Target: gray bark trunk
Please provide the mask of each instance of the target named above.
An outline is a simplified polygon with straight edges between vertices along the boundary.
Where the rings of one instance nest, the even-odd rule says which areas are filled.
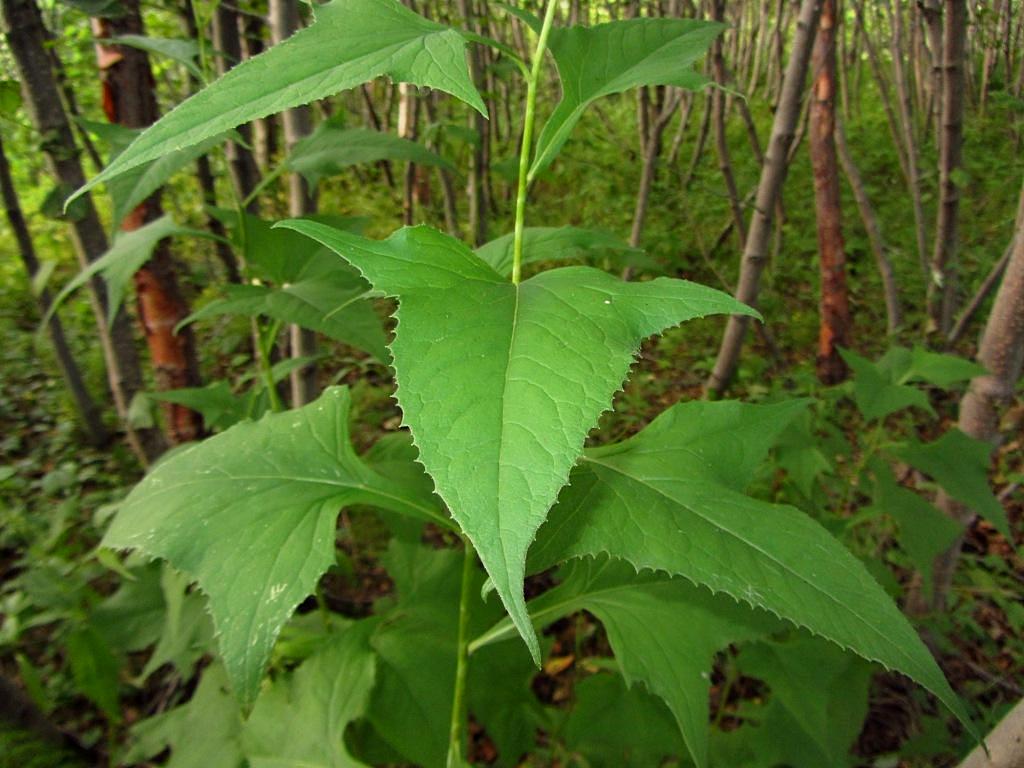
[[[844,125],[840,122],[836,125],[835,139],[840,161],[856,202],[882,282],[887,316],[887,332],[891,336],[897,332],[902,322],[902,315],[893,267],[881,233],[879,222],[869,198],[862,176],[854,161],[847,142]]]
[[[772,219],[788,169],[788,153],[795,134],[813,42],[821,10],[819,0],[802,0],[792,50],[786,71],[761,174],[749,231],[744,246],[735,298],[748,304],[756,305],[762,271],[766,264],[772,230]],[[707,394],[714,396],[726,389],[733,380],[749,319],[743,316],[730,316],[713,371],[706,385]]]
[[[958,429],[976,439],[996,444],[999,439],[999,418],[1001,408],[1011,400],[1024,362],[1024,186],[1022,192],[1012,253],[987,322],[976,358],[989,373],[973,379],[959,405]],[[937,611],[944,608],[962,545],[962,537],[949,550],[938,557],[934,564],[934,589],[930,606]],[[966,524],[974,518],[974,512],[941,492],[936,505],[947,515]]]
[[[298,30],[301,24],[298,0],[270,0],[269,14],[273,43],[277,44]],[[312,131],[312,115],[309,106],[302,106],[284,111],[282,115],[286,151],[290,151],[294,144]],[[288,178],[289,215],[300,218],[316,211],[315,198],[301,174],[289,173]],[[312,401],[317,396],[317,381],[316,366],[311,363],[291,373],[290,379],[292,407],[297,407]],[[312,356],[316,351],[316,337],[314,332],[297,326],[290,326],[289,331],[291,354],[293,358]]]
[[[979,745],[959,764],[958,768],[1021,768],[1024,764],[1024,699],[1015,705],[986,737],[985,742],[988,748],[988,753]]]
[[[33,0],[3,0],[2,7],[7,33],[7,41],[20,76],[26,108],[34,125],[43,139],[41,148],[53,177],[68,188],[77,189],[86,182],[70,125],[51,69],[46,47],[48,37],[38,8]],[[128,317],[122,309],[108,328],[106,288],[100,277],[94,277],[88,284],[91,304],[97,324],[97,336],[103,351],[114,405],[131,447],[143,464],[147,464],[161,454],[167,445],[158,429],[135,430],[128,420],[128,411],[133,397],[144,388],[139,359]],[[73,248],[83,269],[108,250],[108,241],[90,196],[80,197],[81,214],[70,223]]]
[[[946,335],[952,323],[955,295],[955,261],[957,248],[960,193],[956,178],[962,164],[962,132],[964,93],[964,51],[967,17],[965,0],[946,0],[943,24],[943,45],[941,135],[939,164],[940,184],[940,196],[927,297],[928,311],[928,331]]]

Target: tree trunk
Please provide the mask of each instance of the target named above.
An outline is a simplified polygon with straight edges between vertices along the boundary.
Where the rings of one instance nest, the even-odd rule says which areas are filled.
[[[684,191],[688,188],[693,179],[700,164],[709,131],[714,99],[713,95],[705,90],[704,99],[704,110],[701,122],[695,142],[691,159],[684,176],[680,179],[680,185]]]
[[[778,202],[788,169],[788,155],[801,113],[801,105],[809,59],[821,9],[818,0],[802,0],[791,54],[788,61],[765,158],[761,173],[749,232],[745,242],[735,297],[750,305],[756,305],[761,275],[766,265],[772,228],[772,218]],[[706,384],[707,395],[715,397],[726,389],[734,377],[749,319],[744,316],[731,316],[726,327],[713,371]]]
[[[157,245],[150,260],[133,275],[138,318],[149,349],[158,390],[166,390],[198,386],[200,381],[193,337],[190,327],[175,334],[175,327],[191,313],[180,290],[168,240]],[[147,52],[135,48],[97,43],[96,48],[101,77],[103,109],[109,122],[134,128],[147,127],[159,117]],[[202,434],[202,419],[199,413],[178,404],[166,402],[162,404],[167,436],[173,445],[198,439]],[[94,32],[99,39],[125,34],[145,35],[138,0],[125,0],[123,15],[115,19],[93,18]],[[127,215],[121,225],[122,231],[133,231],[163,215],[159,190]]]
[[[228,240],[228,234],[222,221],[210,211],[218,206],[216,191],[216,182],[208,155],[204,154],[196,159],[196,173],[204,203],[206,224],[211,233],[218,238],[214,243],[215,251],[224,268],[228,281],[234,284],[242,282],[237,259]],[[200,32],[197,26],[192,0],[184,0],[182,14],[186,32],[189,39],[197,39]],[[196,92],[202,87],[199,77],[189,73],[189,81],[191,94]],[[224,58],[224,53],[220,54],[218,62]]]
[[[887,332],[891,337],[897,332],[902,322],[902,316],[893,267],[881,234],[879,222],[869,198],[862,176],[854,161],[847,142],[844,126],[837,122],[835,134],[836,145],[841,163],[857,205],[882,282],[887,316]]]
[[[278,44],[299,29],[301,22],[297,0],[271,0],[269,13],[273,43]],[[312,131],[312,116],[308,105],[284,111],[282,116],[286,151],[290,151],[296,142]],[[317,394],[316,365],[310,364],[293,371],[290,378],[292,407],[298,407],[315,399]],[[301,217],[315,212],[316,206],[312,193],[301,174],[292,173],[288,175],[289,187],[289,214],[294,217]],[[312,356],[316,349],[315,332],[292,325],[289,330],[292,358]]]
[[[978,746],[959,764],[958,768],[1019,768],[1024,765],[1024,700],[1020,700],[1003,718],[985,738],[985,743],[988,748],[988,755],[982,745]]]
[[[53,177],[68,189],[78,189],[85,180],[71,128],[51,69],[47,46],[49,37],[34,0],[2,0],[2,9],[7,31],[7,42],[20,76],[26,108],[42,140],[41,148]],[[127,417],[132,397],[143,389],[141,369],[127,314],[121,309],[108,328],[106,287],[101,278],[95,275],[88,283],[91,303],[105,360],[114,405],[133,451],[144,465],[155,459],[166,447],[159,430],[134,430]],[[83,269],[107,252],[108,242],[90,195],[80,198],[81,213],[70,222],[73,248]]]
[[[958,235],[958,214],[960,197],[957,176],[961,168],[964,76],[964,49],[967,20],[965,0],[947,0],[943,23],[944,39],[940,153],[939,160],[940,192],[939,207],[931,265],[931,278],[928,283],[928,331],[946,335],[952,323],[955,297],[955,280],[954,265]]]
[[[842,233],[839,176],[835,138],[835,106],[836,60],[835,32],[838,21],[835,0],[823,0],[819,26],[813,54],[815,72],[810,111],[809,146],[813,170],[821,284],[820,289],[820,325],[816,368],[819,379],[826,384],[835,384],[845,379],[848,373],[847,367],[839,352],[839,347],[849,346],[851,321],[846,280],[846,260]]]
[[[941,146],[939,119],[942,110],[943,88],[943,18],[942,0],[920,0],[918,7],[924,19],[930,65],[930,75],[927,81],[928,99],[929,106],[926,116],[926,125],[934,127],[936,145]]]
[[[712,92],[712,117],[716,148],[720,169],[730,205],[740,249],[744,247],[747,231],[730,156],[725,125],[726,99],[725,91],[726,79],[722,39],[720,35],[713,44],[711,54],[712,69],[715,81],[719,87]],[[712,19],[721,23],[724,19],[725,0],[712,0]]]
[[[447,169],[438,167],[437,172],[441,184],[444,219],[446,232],[453,237],[461,239],[462,234],[458,221],[458,216],[456,192],[452,173]],[[435,91],[429,94],[424,102],[427,113],[428,120],[435,125],[438,121],[437,103],[441,94]],[[436,152],[440,151],[439,132],[428,143],[428,148]]]
[[[487,119],[474,109],[470,109],[468,117],[469,127],[476,135],[479,140],[472,147],[467,186],[467,195],[469,203],[469,229],[471,242],[475,246],[483,245],[488,240],[488,207],[486,177],[487,173],[485,139],[489,129]],[[470,45],[468,53],[468,59],[472,80],[479,86],[481,79],[480,45]],[[478,31],[471,0],[458,0],[458,10],[463,19],[467,29]]]
[[[999,283],[1008,264],[1013,251],[1014,241],[1011,241],[998,261],[993,266],[957,320],[947,338],[947,348],[952,348],[963,336],[975,316],[982,305]]]
[[[667,95],[662,108],[653,121],[648,121],[648,134],[646,138],[641,177],[636,200],[630,239],[630,246],[639,247],[642,239],[643,230],[649,205],[650,195],[657,174],[657,170],[662,149],[664,133],[681,102],[681,98],[678,91],[674,90]]]
[[[258,168],[266,174],[271,167],[278,150],[278,124],[275,114],[252,121],[253,156]],[[260,14],[248,13],[241,17],[241,39],[243,58],[252,58],[260,54],[265,48],[264,37],[266,22]]]
[[[81,371],[67,343],[59,317],[55,314],[50,317],[48,326],[56,361],[80,416],[88,443],[95,446],[102,445],[108,437],[100,409],[86,387]],[[0,137],[0,188],[5,208],[6,216],[19,247],[20,255],[31,283],[40,268],[28,227],[22,212],[10,172],[10,167]],[[52,303],[49,290],[45,288],[36,296],[41,316],[46,316]]]
[[[399,137],[413,141],[416,137],[417,109],[418,104],[414,87],[408,83],[399,83],[399,100],[397,130]],[[416,202],[416,165],[411,162],[406,163],[403,185],[402,217],[404,226],[411,226],[414,222],[414,214]]]
[[[239,199],[243,200],[247,199],[260,182],[260,174],[259,167],[253,154],[249,147],[253,145],[253,127],[247,123],[239,126],[235,129],[241,138],[241,143],[234,141],[226,142],[225,150],[230,175]],[[240,21],[238,12],[235,8],[225,3],[219,3],[213,19],[212,27],[214,41],[218,54],[215,58],[218,75],[222,75],[242,60],[243,55],[240,34]],[[258,210],[258,202],[254,198],[247,207],[248,212],[256,214]]]
[[[988,319],[976,359],[989,373],[974,378],[960,402],[958,428],[970,437],[995,444],[998,440],[1000,408],[1011,401],[1024,363],[1024,187],[1022,187],[1012,253]],[[933,565],[934,585],[931,606],[936,611],[944,608],[962,545],[962,536],[949,550],[938,557]],[[974,517],[973,511],[941,492],[936,505],[951,517],[967,525]]]
[[[915,237],[919,260],[923,273],[928,276],[927,229],[922,199],[919,154],[914,126],[912,98],[903,60],[906,53],[903,47],[903,11],[898,0],[891,15],[892,34],[891,39],[891,56],[896,90],[900,129],[906,161],[907,181],[912,203],[915,228]]]

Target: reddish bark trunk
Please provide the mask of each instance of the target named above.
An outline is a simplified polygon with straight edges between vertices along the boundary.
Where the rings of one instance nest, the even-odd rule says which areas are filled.
[[[180,290],[168,242],[162,240],[155,249],[152,258],[136,272],[133,279],[136,290],[138,316],[150,353],[158,390],[196,386],[200,383],[192,333],[189,328],[175,334],[174,328],[189,314],[189,308]],[[131,127],[144,127],[154,123],[159,114],[154,92],[154,84],[147,54],[135,48],[97,43],[96,48],[101,78],[103,110],[109,122]],[[177,444],[196,439],[202,435],[202,419],[197,412],[176,404],[164,403],[165,428],[170,442]],[[116,19],[93,19],[94,32],[99,39],[125,34],[144,34],[137,0],[123,3],[127,14]],[[141,204],[120,223],[122,231],[132,231],[163,215],[158,192]]]
[[[824,0],[813,54],[814,78],[810,116],[809,144],[813,169],[821,283],[820,294],[820,327],[816,374],[823,383],[834,384],[846,378],[848,372],[837,348],[849,345],[851,320],[846,281],[846,261],[841,226],[839,176],[835,138],[835,94],[836,72],[835,29],[837,20],[835,0]]]

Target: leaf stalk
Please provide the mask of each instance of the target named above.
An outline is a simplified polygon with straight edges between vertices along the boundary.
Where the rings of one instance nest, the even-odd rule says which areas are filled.
[[[468,537],[463,537],[464,547],[464,559],[460,594],[457,645],[457,664],[450,722],[449,747],[445,768],[462,768],[466,764],[463,758],[463,748],[467,714],[466,707],[466,685],[467,681],[470,607],[472,596],[473,573],[476,557],[474,548]]]
[[[556,0],[548,0],[546,11],[534,54],[531,68],[527,81],[527,93],[520,156],[514,227],[512,283],[518,285],[521,279],[521,271],[525,210],[528,187],[528,175],[533,144],[537,87],[542,69],[548,39],[552,25]]]

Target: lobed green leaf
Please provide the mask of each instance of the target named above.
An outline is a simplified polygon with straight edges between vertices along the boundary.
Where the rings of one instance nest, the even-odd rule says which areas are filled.
[[[257,422],[243,422],[162,462],[127,496],[104,539],[105,546],[138,549],[152,557],[161,557],[196,580],[209,599],[223,662],[236,692],[246,705],[254,700],[267,658],[278,632],[297,604],[311,593],[317,580],[334,561],[336,519],[342,505],[365,504],[447,525],[433,501],[364,465],[349,443],[347,423],[350,399],[347,388],[329,388],[316,402],[295,411],[268,415]]]
[[[518,285],[508,282],[459,241],[427,227],[405,228],[384,241],[371,241],[306,219],[280,224],[313,238],[345,258],[378,290],[399,300],[398,325],[391,349],[398,383],[397,397],[424,464],[456,521],[474,544],[502,600],[539,663],[539,646],[525,607],[523,584],[526,551],[582,450],[584,439],[621,385],[643,339],[686,320],[714,313],[757,314],[724,293],[685,281],[664,278],[642,283],[625,282],[593,268],[572,267],[546,271]]]

